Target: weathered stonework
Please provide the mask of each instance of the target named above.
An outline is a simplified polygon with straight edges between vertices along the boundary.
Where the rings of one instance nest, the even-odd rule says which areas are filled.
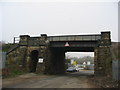
[[[110,32],[101,32],[101,35],[96,36],[98,35],[92,36],[94,35],[82,36],[75,36],[76,37],[71,36],[66,36],[66,39],[61,36],[62,37],[47,37],[47,35],[45,34],[43,34],[39,37],[31,37],[27,35],[21,35],[19,44],[12,50],[7,54],[8,64],[14,64],[18,66],[22,66],[24,68],[28,71],[32,72],[36,71],[37,72],[42,72],[46,74],[58,74],[65,73],[65,52],[72,50],[77,51],[79,48],[79,51],[93,51],[95,60],[94,59],[95,65],[95,75],[105,75],[109,73],[111,69],[110,70],[111,64],[110,65],[111,61],[110,55],[111,56],[110,50],[111,46]],[[69,42],[70,42],[71,46],[72,47],[65,47],[64,45],[66,41]],[[39,58],[43,58],[44,63],[37,63]],[[67,37],[69,37],[68,41],[67,41]],[[74,39],[74,38],[77,38],[75,40]],[[90,36],[91,38],[91,39],[89,38]],[[33,69],[36,68],[36,70]],[[79,43],[80,42],[82,43]]]
[[[112,74],[110,73],[112,70],[112,62],[111,64],[112,61],[110,49],[111,47],[111,43],[110,34],[105,32],[103,33],[101,33],[101,39],[102,40],[98,41],[98,46],[96,47],[94,53],[95,51],[95,61],[94,59],[95,63],[95,75],[103,75]]]
[[[111,64],[112,66],[111,59],[112,61],[111,57],[111,53],[109,49],[111,48],[109,47],[97,47],[95,51],[95,74],[98,75],[106,75],[110,73],[111,71],[110,72],[111,68],[109,67],[112,67]]]

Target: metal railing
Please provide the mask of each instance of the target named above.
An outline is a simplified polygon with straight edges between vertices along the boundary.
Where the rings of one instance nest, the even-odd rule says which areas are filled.
[[[101,39],[101,35],[70,35],[68,36],[49,36],[48,39],[50,41],[95,41]]]
[[[15,44],[14,47],[13,45],[11,49],[10,47],[10,50],[5,54],[9,54],[10,53],[19,47],[19,44]]]
[[[14,37],[13,43],[19,43],[20,39],[20,37]]]

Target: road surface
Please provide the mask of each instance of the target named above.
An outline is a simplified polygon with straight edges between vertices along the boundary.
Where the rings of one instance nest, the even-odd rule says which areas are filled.
[[[89,77],[90,79],[92,75],[93,77],[94,72],[92,71],[83,71],[85,70],[82,71],[73,73],[69,73],[62,75],[39,75],[31,73],[24,75],[19,76],[19,77],[7,79],[3,79],[3,87],[8,88],[95,88],[95,86],[91,83],[89,81]]]

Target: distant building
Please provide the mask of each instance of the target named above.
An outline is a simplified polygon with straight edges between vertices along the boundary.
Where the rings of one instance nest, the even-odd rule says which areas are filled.
[[[83,65],[86,65],[86,62],[83,62]]]
[[[89,60],[87,63],[87,65],[90,65],[91,64]]]
[[[74,62],[74,60],[71,60],[71,64],[75,63]]]

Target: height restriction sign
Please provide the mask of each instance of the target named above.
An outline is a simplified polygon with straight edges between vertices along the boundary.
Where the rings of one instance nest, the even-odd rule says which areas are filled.
[[[67,46],[65,47],[70,46],[68,42],[66,42],[64,46]]]

